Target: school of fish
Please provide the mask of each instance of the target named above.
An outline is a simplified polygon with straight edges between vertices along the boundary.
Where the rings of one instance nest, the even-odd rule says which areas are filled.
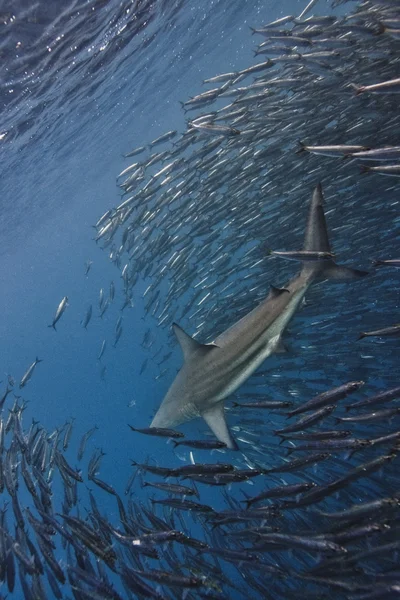
[[[0,514],[0,597],[13,597],[17,580],[26,600],[53,598],[112,600],[136,598],[283,599],[297,598],[371,600],[400,598],[400,489],[398,483],[400,385],[371,390],[363,380],[322,383],[321,392],[301,402],[296,393],[275,399],[267,386],[269,373],[259,368],[271,354],[289,352],[282,337],[310,290],[314,297],[313,316],[322,310],[323,286],[313,284],[327,280],[343,283],[330,294],[347,312],[346,297],[352,287],[373,286],[376,271],[395,279],[400,260],[385,246],[376,257],[364,257],[362,241],[369,234],[367,217],[352,241],[342,235],[339,227],[351,222],[352,207],[361,201],[370,215],[385,201],[399,193],[400,2],[396,0],[366,0],[355,4],[344,17],[309,15],[317,2],[312,0],[300,16],[289,15],[251,30],[248,38],[256,43],[254,64],[235,72],[218,74],[203,82],[207,88],[181,104],[188,118],[185,132],[169,131],[144,146],[126,150],[126,158],[135,158],[116,178],[123,199],[98,219],[95,238],[119,271],[118,283],[100,290],[97,310],[93,301],[82,318],[82,328],[93,327],[115,300],[122,302],[113,340],[102,340],[96,361],[105,361],[109,345],[116,350],[123,331],[123,311],[135,307],[137,282],[150,281],[141,298],[149,326],[142,343],[143,355],[142,374],[152,360],[172,384],[164,400],[154,401],[154,420],[142,427],[129,423],[133,435],[161,436],[186,453],[180,466],[167,465],[154,456],[140,465],[134,459],[124,498],[99,474],[104,452],[98,449],[87,459],[86,446],[96,427],[81,437],[74,467],[66,456],[73,437],[73,419],[50,433],[35,421],[28,427],[23,418],[26,404],[11,375],[0,399],[0,490],[4,497]],[[354,349],[365,343],[373,356],[373,337],[385,342],[400,335],[400,327],[389,314],[384,326],[356,333]],[[175,427],[201,416],[215,435],[188,439]],[[62,297],[49,326],[57,332],[68,318],[68,296]],[[174,382],[167,365],[178,340],[185,361]],[[45,355],[29,366],[19,382],[19,389],[33,385],[35,368],[46,369]],[[116,517],[112,520],[102,512],[102,493],[115,497]],[[329,344],[326,329],[317,321],[309,343]],[[272,285],[267,296],[265,270],[283,271],[281,286]],[[283,205],[302,217],[295,229],[283,217]],[[169,347],[157,347],[156,328],[170,331]],[[345,240],[353,265],[336,264]],[[135,485],[150,491],[147,503],[135,499]],[[307,362],[295,374],[299,380],[316,365]],[[29,493],[30,505],[20,504],[20,486]],[[62,483],[62,497],[52,488],[56,473]],[[82,506],[83,491],[90,481],[89,506]],[[334,211],[338,198],[345,198],[346,211]],[[381,186],[379,197],[371,189],[371,177]],[[91,260],[86,261],[84,276],[90,276]],[[211,487],[219,503],[209,503]],[[260,493],[250,493],[255,480]]]

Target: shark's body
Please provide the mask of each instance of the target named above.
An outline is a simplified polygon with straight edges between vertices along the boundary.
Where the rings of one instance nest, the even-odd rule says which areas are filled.
[[[212,344],[201,344],[194,340],[177,325],[173,326],[184,355],[184,364],[170,388],[152,422],[151,427],[174,427],[201,415],[218,439],[226,444],[229,448],[236,449],[237,445],[230,433],[225,418],[223,401],[239,387],[261,364],[269,356],[280,349],[282,334],[304,297],[310,285],[317,280],[326,279],[334,279],[342,281],[362,277],[365,272],[338,266],[331,260],[304,263],[300,273],[295,277],[282,289],[272,288],[268,296],[261,304],[216,338]],[[313,194],[305,237],[304,250],[311,252],[331,252],[322,203],[323,199],[321,186],[319,184]]]

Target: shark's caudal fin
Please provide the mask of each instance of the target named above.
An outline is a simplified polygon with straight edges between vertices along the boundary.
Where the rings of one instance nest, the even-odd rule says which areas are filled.
[[[332,253],[331,249],[323,205],[323,194],[320,182],[313,192],[306,230],[303,250],[310,252],[317,252]],[[368,274],[368,272],[337,265],[333,260],[323,260],[325,261],[311,262],[304,263],[303,269],[305,272],[312,270],[318,279],[329,279],[344,282],[360,278]]]

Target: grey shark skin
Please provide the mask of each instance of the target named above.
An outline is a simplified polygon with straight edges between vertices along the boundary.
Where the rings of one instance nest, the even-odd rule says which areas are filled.
[[[219,441],[223,442],[231,449],[238,449],[237,445],[230,432],[225,419],[224,408],[224,400],[249,378],[265,359],[281,347],[281,335],[301,303],[310,285],[319,280],[330,279],[340,281],[349,281],[365,276],[366,272],[339,266],[332,260],[313,262],[305,261],[299,274],[288,282],[282,290],[273,287],[265,300],[249,313],[216,338],[212,344],[201,344],[184,332],[176,323],[172,326],[184,354],[184,363],[166,395],[150,426],[166,428],[175,427],[198,416],[203,418]],[[331,253],[323,206],[323,197],[321,185],[317,185],[312,197],[304,243],[304,251],[321,252]]]

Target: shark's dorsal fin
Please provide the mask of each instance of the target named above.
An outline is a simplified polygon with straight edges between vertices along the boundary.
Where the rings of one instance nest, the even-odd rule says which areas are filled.
[[[200,353],[198,352],[206,353],[218,346],[212,344],[202,344],[193,338],[188,334],[177,324],[173,323],[172,327],[176,337],[179,343],[183,353],[184,359],[186,361],[191,359],[195,353]]]
[[[226,444],[229,449],[238,450],[237,442],[233,438],[226,422],[223,402],[219,402],[205,411],[201,413],[201,415],[218,440]]]
[[[278,297],[283,293],[290,293],[290,291],[288,289],[284,288],[279,288],[272,285],[270,287],[270,291],[269,296],[270,298],[274,298]]]

